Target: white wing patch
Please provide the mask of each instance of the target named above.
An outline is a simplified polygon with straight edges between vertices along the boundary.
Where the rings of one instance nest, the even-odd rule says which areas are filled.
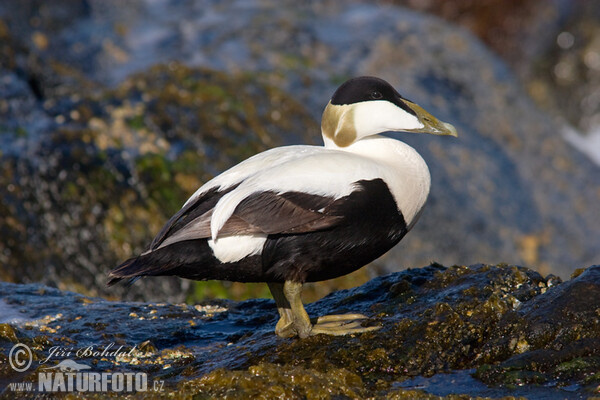
[[[252,235],[238,235],[219,238],[215,240],[211,239],[208,240],[208,244],[217,259],[223,263],[232,262],[236,262],[246,257],[253,255],[261,254],[267,235],[254,234]]]

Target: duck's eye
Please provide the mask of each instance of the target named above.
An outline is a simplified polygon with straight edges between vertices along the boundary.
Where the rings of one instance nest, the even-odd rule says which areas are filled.
[[[370,95],[371,99],[378,100],[382,98],[384,96],[378,91],[372,91]]]

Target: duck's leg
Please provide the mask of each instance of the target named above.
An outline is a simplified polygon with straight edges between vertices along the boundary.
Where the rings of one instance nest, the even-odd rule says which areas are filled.
[[[275,283],[269,282],[268,286],[272,294],[277,306],[280,318],[276,325],[275,332],[279,337],[293,337],[297,335],[293,322],[293,318],[290,304],[285,295],[284,294],[284,284],[280,283]]]
[[[292,337],[297,335],[303,338],[308,336],[322,333],[332,335],[342,335],[372,331],[381,328],[378,326],[366,327],[362,327],[360,322],[368,317],[361,314],[328,315],[317,318],[313,326],[303,305],[301,299],[301,295],[302,283],[287,281],[283,284],[268,284],[275,300],[281,317],[276,327],[276,333],[282,337]]]
[[[280,317],[275,329],[276,334],[281,337],[290,337],[299,336],[302,338],[309,336],[312,328],[309,318],[302,304],[300,295],[301,291],[301,284],[286,281],[284,284],[278,283],[268,283],[269,288],[277,305]]]

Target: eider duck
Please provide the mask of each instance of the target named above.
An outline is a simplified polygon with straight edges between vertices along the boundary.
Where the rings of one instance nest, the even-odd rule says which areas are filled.
[[[324,146],[295,145],[275,148],[256,155],[223,172],[199,188],[161,230],[144,253],[126,261],[109,273],[109,286],[121,280],[147,276],[173,275],[196,280],[223,280],[243,282],[267,282],[281,316],[274,331],[281,337],[304,337],[321,333],[339,335],[375,330],[378,326],[362,327],[360,321],[368,317],[358,314],[321,316],[312,323],[301,301],[302,283],[327,280],[353,272],[387,252],[412,228],[421,213],[430,189],[430,174],[425,162],[415,149],[400,141],[378,134],[390,131],[413,132],[457,136],[455,128],[450,124],[440,121],[416,104],[403,97],[386,81],[373,77],[357,77],[347,81],[338,88],[323,112],[321,128]]]

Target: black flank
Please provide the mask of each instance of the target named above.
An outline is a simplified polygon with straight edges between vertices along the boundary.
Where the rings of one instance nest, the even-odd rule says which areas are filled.
[[[326,214],[345,216],[342,221],[329,230],[295,235],[269,235],[263,251],[263,263],[267,280],[278,281],[291,280],[301,282],[312,282],[335,278],[352,272],[381,256],[399,242],[407,232],[407,226],[386,183],[381,178],[369,181],[363,180],[356,183],[357,189],[349,195],[338,200],[325,210]]]
[[[172,275],[195,280],[205,280],[209,279],[235,281],[240,281],[238,277],[244,277],[244,282],[260,282],[262,277],[260,256],[250,256],[237,263],[222,263],[214,257],[206,239],[197,239],[175,243],[152,252],[126,261],[109,274],[109,286],[123,279],[129,279],[140,276],[155,276]]]

